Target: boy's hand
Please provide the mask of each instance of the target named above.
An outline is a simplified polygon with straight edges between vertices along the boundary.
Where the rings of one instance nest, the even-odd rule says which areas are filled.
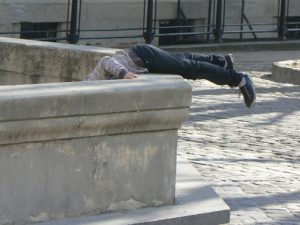
[[[138,75],[131,72],[128,72],[124,77],[124,79],[133,79],[138,77]]]

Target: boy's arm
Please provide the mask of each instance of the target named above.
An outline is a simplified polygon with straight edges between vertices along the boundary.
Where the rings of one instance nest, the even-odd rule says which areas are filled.
[[[101,59],[101,65],[102,69],[106,72],[108,76],[111,76],[116,79],[124,79],[126,74],[129,72],[127,68],[126,68],[118,62],[113,58],[108,56],[106,56]]]

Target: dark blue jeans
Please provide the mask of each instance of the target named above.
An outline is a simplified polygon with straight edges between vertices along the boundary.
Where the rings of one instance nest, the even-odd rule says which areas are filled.
[[[213,55],[209,56],[200,54],[184,53],[174,53],[168,52],[151,45],[143,44],[139,44],[131,47],[130,49],[134,51],[139,58],[141,58],[150,73],[177,74],[182,76],[183,78],[196,80],[197,79],[205,79],[219,85],[228,85],[231,87],[236,87],[240,82],[242,78],[243,74],[237,72],[233,70],[228,70],[224,69],[225,60],[223,56]]]

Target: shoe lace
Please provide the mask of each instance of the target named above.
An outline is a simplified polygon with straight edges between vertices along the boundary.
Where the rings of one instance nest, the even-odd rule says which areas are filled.
[[[239,93],[238,94],[240,99],[241,94],[242,95],[243,93],[243,96],[248,98],[249,100],[251,97],[251,96],[246,86],[247,85],[244,86],[239,89]]]

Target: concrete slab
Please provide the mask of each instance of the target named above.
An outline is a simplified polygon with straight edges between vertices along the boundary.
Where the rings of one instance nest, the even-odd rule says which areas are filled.
[[[127,211],[96,216],[89,216],[51,222],[42,223],[39,225],[119,225],[198,225],[212,225],[229,223],[230,217],[230,209],[226,204],[213,190],[213,189],[199,180],[200,175],[192,165],[187,161],[179,157],[177,165],[176,203],[175,205],[164,206],[152,208],[145,208],[131,211]]]

